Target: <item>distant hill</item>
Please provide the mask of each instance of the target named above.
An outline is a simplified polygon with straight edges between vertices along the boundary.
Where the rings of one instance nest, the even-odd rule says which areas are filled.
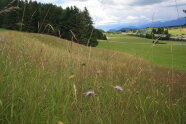
[[[113,29],[111,29],[107,32],[117,32],[119,30]]]
[[[148,24],[140,26],[138,27],[140,28],[153,27],[166,27],[177,26],[181,26],[186,24],[186,18],[178,18],[180,19],[173,20],[162,22],[159,21],[154,23],[155,24]]]
[[[107,31],[109,32],[113,32],[127,30],[127,29],[132,30],[141,29],[149,27],[168,27],[177,26],[181,26],[186,24],[186,18],[183,17],[178,19],[168,21],[160,22],[161,21],[155,22],[153,23],[155,24],[150,23],[142,25],[136,26],[124,26],[120,25],[122,26],[116,28],[116,26],[115,26],[109,30]]]
[[[121,28],[121,27],[118,29],[111,29],[107,32],[114,32],[128,30],[135,30],[139,28],[135,26],[129,26],[127,27]]]
[[[134,26],[128,26],[130,27],[125,27],[120,29],[121,31],[126,30],[133,30],[140,29],[138,27]]]

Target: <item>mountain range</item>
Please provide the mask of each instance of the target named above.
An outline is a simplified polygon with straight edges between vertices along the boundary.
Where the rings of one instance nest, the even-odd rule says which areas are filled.
[[[149,27],[155,27],[153,28],[162,27],[169,27],[178,26],[182,26],[186,24],[186,18],[184,17],[181,18],[173,20],[165,21],[161,22],[163,21],[159,21],[152,23],[148,23],[140,25],[132,24],[128,25],[124,24],[123,25],[121,24],[107,25],[108,26],[97,27],[103,29],[108,32],[115,32],[124,30],[129,29],[129,30],[142,29]]]

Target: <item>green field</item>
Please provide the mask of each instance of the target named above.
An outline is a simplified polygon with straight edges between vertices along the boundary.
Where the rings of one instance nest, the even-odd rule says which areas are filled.
[[[116,37],[109,36],[109,42],[101,41],[99,47],[116,50],[115,51],[99,48],[93,48],[84,46],[52,36],[40,34],[26,33],[5,30],[7,31],[0,32],[1,41],[0,42],[0,124],[62,124],[62,122],[65,124],[186,124],[186,72],[178,71],[154,64],[138,57],[140,56],[158,63],[162,61],[162,64],[168,64],[171,59],[171,55],[170,48],[170,44],[166,45],[158,45],[153,48],[150,40],[142,39],[120,35]],[[185,46],[175,46],[173,48],[173,54],[174,60],[179,59],[175,61],[174,66],[180,68],[185,67],[182,62],[185,62],[183,54],[185,50]],[[122,86],[123,92],[117,91],[112,87],[117,85]],[[90,96],[84,95],[88,91],[93,91],[97,94]],[[163,63],[164,58],[168,60]],[[164,53],[166,50],[167,54]],[[127,54],[130,53],[135,55]],[[157,54],[159,54],[159,59]]]
[[[151,39],[147,39],[138,37],[130,36],[119,34],[109,34],[108,36],[109,40],[107,41],[100,41],[98,47],[100,48],[104,48],[116,51],[128,53],[130,54],[144,58],[144,59],[154,63],[169,67],[174,67],[175,69],[184,70],[186,71],[186,42],[165,41],[161,41],[162,44],[158,44],[154,46],[153,47],[152,41]]]
[[[186,35],[186,28],[175,28],[177,29],[172,28],[174,29],[169,29],[169,33],[172,35]]]
[[[174,27],[170,28],[169,26],[168,31],[168,33],[172,35],[180,35],[178,36],[182,35],[186,35],[186,28],[184,27]],[[153,28],[147,28],[146,30],[150,33],[151,33],[152,29]],[[156,29],[157,31],[157,28]]]

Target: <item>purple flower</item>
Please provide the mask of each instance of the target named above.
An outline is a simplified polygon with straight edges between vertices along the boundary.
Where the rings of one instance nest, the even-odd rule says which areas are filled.
[[[123,88],[119,86],[115,86],[113,87],[116,91],[117,90],[122,92],[123,90]]]
[[[95,95],[95,92],[93,91],[89,91],[85,93],[83,93],[87,96]]]

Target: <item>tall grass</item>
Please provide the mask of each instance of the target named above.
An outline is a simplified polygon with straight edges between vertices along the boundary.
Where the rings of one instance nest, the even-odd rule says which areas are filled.
[[[160,67],[152,64],[132,55],[96,48],[90,48],[73,43],[69,47],[69,41],[62,40],[58,38],[50,36],[38,34],[32,34],[9,31],[0,32],[0,36],[3,40],[0,44],[0,123],[5,124],[57,124],[58,122],[66,124],[152,124],[156,124],[160,123],[165,124],[182,124],[186,123],[186,112],[185,95],[186,85],[185,87],[186,75],[184,72],[173,71],[171,75],[171,69]],[[125,90],[122,92],[115,91],[113,86],[120,85]],[[91,90],[95,91],[96,95],[86,97],[84,93]]]
[[[17,11],[19,8],[20,7],[14,6],[11,5],[16,1],[14,0],[12,0],[10,3],[1,10],[0,11],[0,15],[10,13],[10,12]]]

